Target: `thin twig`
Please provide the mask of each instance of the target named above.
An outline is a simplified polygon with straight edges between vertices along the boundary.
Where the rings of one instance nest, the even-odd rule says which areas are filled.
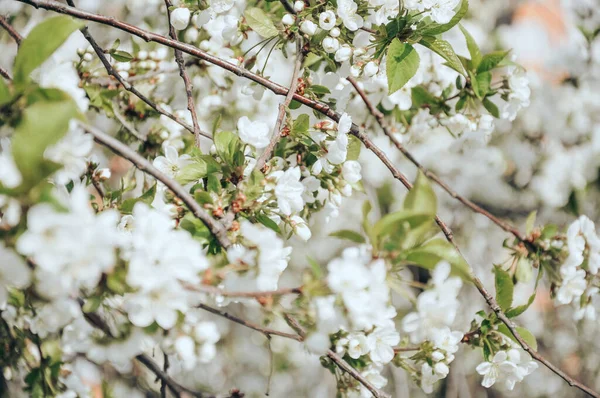
[[[135,129],[135,127],[128,122],[123,115],[121,115],[117,106],[115,102],[113,102],[112,107],[113,113],[116,119],[122,124],[124,128],[128,131],[134,136],[143,142],[147,139],[140,133]]]
[[[345,361],[345,360],[332,350],[328,350],[327,355],[337,366],[359,382],[372,393],[374,397],[381,398],[391,398],[388,394],[378,389],[367,380],[355,369]],[[300,325],[298,321],[288,314],[286,314],[285,318],[288,324],[304,339],[306,336],[306,332],[302,326]]]
[[[169,363],[169,359],[167,354],[163,352],[163,370],[165,374],[168,374]],[[161,389],[160,387],[161,398],[167,398],[167,385],[165,381],[161,379]]]
[[[214,314],[225,318],[229,320],[254,330],[260,332],[268,338],[271,336],[277,336],[287,338],[298,341],[303,341],[302,337],[296,334],[283,332],[276,330],[263,327],[240,318],[227,312],[208,306],[204,304],[200,303],[197,307]]]
[[[167,111],[159,105],[155,103],[139,91],[119,74],[110,63],[105,54],[103,49],[98,44],[90,33],[88,28],[86,26],[80,29],[83,35],[93,48],[108,74],[112,76],[128,91],[136,96],[158,113],[167,117],[179,124],[187,130],[194,134],[194,128],[190,126],[178,117],[175,115]],[[76,9],[73,0],[67,0],[67,2],[72,9]],[[207,138],[212,140],[212,137],[208,133],[201,132],[200,134]]]
[[[270,158],[277,144],[282,136],[282,127],[286,113],[286,110],[291,102],[294,94],[298,85],[299,75],[302,65],[303,58],[302,43],[302,38],[298,37],[296,41],[296,61],[290,84],[290,88],[283,103],[279,105],[279,111],[276,123],[274,127],[272,137],[268,145],[258,159],[254,168],[256,170],[261,170],[265,164]],[[281,0],[283,1],[285,4],[285,0]]]
[[[455,191],[439,177],[434,173],[423,166],[392,133],[387,126],[383,115],[371,102],[364,91],[353,77],[346,78],[353,86],[371,113],[375,118],[385,134],[392,142],[397,149],[427,177],[444,189],[451,197],[458,200],[473,211],[483,215],[507,232],[512,234],[521,241],[525,241],[526,238],[513,226],[507,222],[500,219],[495,216]]]
[[[213,396],[209,396],[202,393],[193,391],[181,385],[172,378],[164,371],[146,354],[139,354],[134,358],[151,371],[163,383],[167,386],[176,397],[181,398],[192,396],[192,397],[205,398],[216,398]],[[103,318],[99,314],[92,312],[84,313],[84,316],[89,323],[96,328],[101,330],[109,337],[114,337],[109,327]],[[78,299],[80,305],[83,305],[83,299]]]
[[[140,37],[147,41],[153,41],[177,49],[220,67],[237,75],[251,80],[279,95],[287,95],[289,89],[265,78],[205,52],[191,45],[172,40],[110,17],[100,15],[69,7],[52,0],[16,0],[38,8],[42,8],[111,26]],[[402,181],[402,174],[376,145],[359,129],[357,125],[353,124],[350,131],[356,137],[384,163],[394,177]],[[323,114],[338,123],[340,116],[326,104],[308,98],[298,94],[294,94],[293,99]],[[597,393],[566,375],[545,359],[540,360],[540,355],[536,353],[534,357],[573,386],[595,397],[600,397]],[[510,326],[512,322],[507,317],[508,323],[499,317],[509,328],[522,347],[529,352],[535,352],[518,334],[515,328]],[[436,221],[449,241],[453,242],[453,235],[447,226],[438,218]],[[496,302],[490,295],[486,296],[480,291],[489,304]],[[478,280],[474,276],[474,281]]]
[[[0,66],[0,75],[6,79],[6,80],[11,81],[12,81],[12,78],[10,74],[7,70]]]
[[[285,295],[290,294],[302,294],[302,287],[289,288],[285,288],[269,291],[239,291],[241,292],[233,291],[226,291],[214,286],[202,285],[194,285],[187,283],[183,283],[184,287],[189,290],[194,291],[217,295],[225,297],[252,298],[256,298]]]
[[[18,46],[20,46],[21,42],[23,39],[19,32],[16,31],[8,22],[5,17],[1,16],[0,17],[0,25],[3,29],[7,31],[9,35],[13,38],[17,45]]]
[[[193,97],[193,86],[185,67],[185,62],[181,50],[174,50],[175,56],[179,69],[180,76],[184,83],[187,99],[187,106],[191,115],[196,145],[200,149],[200,141],[201,131],[198,123],[195,103]],[[165,0],[165,4],[167,8],[167,15],[168,19],[169,33],[172,39],[178,40],[176,31],[170,22],[171,16],[170,8],[172,4],[170,0]]]
[[[231,243],[223,226],[211,217],[180,184],[165,175],[155,167],[146,159],[118,140],[110,136],[91,126],[82,123],[82,128],[94,137],[97,142],[105,146],[115,153],[130,161],[136,168],[153,176],[167,187],[186,204],[192,213],[205,224],[220,243],[222,247],[226,249],[230,247]]]

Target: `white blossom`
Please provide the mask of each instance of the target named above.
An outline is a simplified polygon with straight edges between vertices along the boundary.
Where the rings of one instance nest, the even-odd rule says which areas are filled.
[[[270,131],[268,125],[262,121],[256,121],[252,122],[248,117],[244,116],[238,120],[237,126],[240,139],[245,143],[253,146],[256,148],[261,149],[268,146],[270,139]]]
[[[191,14],[189,9],[184,7],[179,7],[172,11],[171,14],[170,22],[173,27],[178,30],[182,30],[186,28],[190,21]]]

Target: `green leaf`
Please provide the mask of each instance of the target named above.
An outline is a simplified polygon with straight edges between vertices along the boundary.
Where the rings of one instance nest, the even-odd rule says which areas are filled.
[[[436,53],[446,60],[449,67],[455,70],[460,74],[465,75],[464,67],[450,44],[445,40],[430,36],[425,36],[418,42],[425,47]]]
[[[15,84],[20,85],[26,82],[29,77],[30,73],[44,63],[55,50],[62,45],[67,38],[76,30],[84,26],[82,22],[67,16],[57,16],[45,20],[33,28],[26,38],[22,41],[15,59],[14,70],[14,78]]]
[[[400,210],[386,215],[376,222],[373,227],[373,233],[379,237],[394,234],[399,228],[404,232],[408,229],[415,228],[428,221],[432,220],[432,215],[427,213],[420,213],[410,210]]]
[[[224,161],[230,165],[236,165],[236,153],[243,153],[241,148],[242,146],[241,142],[238,136],[231,132],[227,131],[217,133],[214,137],[214,142],[216,149],[217,153]]]
[[[307,257],[307,261],[308,261],[311,268],[312,273],[316,280],[320,280],[322,278],[323,272],[319,263],[317,262],[312,258],[308,256]]]
[[[156,193],[157,186],[155,183],[152,187],[145,192],[138,198],[130,198],[125,200],[122,204],[120,209],[122,213],[131,214],[136,203],[141,202],[150,205],[153,201],[155,197]]]
[[[351,230],[339,230],[329,234],[329,236],[349,240],[353,242],[361,244],[366,242],[365,238],[359,233]]]
[[[191,182],[196,181],[202,178],[207,176],[208,172],[208,166],[206,162],[202,160],[196,160],[195,162],[187,165],[182,168],[179,172],[176,178],[176,181],[183,185],[185,185]]]
[[[468,0],[462,0],[456,13],[448,23],[440,25],[435,24],[430,28],[426,28],[422,33],[425,35],[437,35],[445,32],[449,30],[459,23],[466,14],[468,10]]]
[[[439,104],[440,101],[438,97],[435,96],[422,86],[414,86],[411,90],[412,105],[416,108],[420,108],[425,105]]]
[[[496,300],[501,309],[505,311],[511,307],[513,299],[514,286],[511,275],[499,267],[494,267],[495,277]]]
[[[116,61],[121,62],[127,62],[133,59],[132,55],[125,51],[119,50],[114,50],[116,51],[111,51],[110,54]]]
[[[405,210],[421,213],[435,215],[437,211],[437,199],[434,191],[427,177],[420,171],[418,172],[417,178],[412,189],[408,193],[404,201],[403,206]]]
[[[466,281],[472,281],[470,268],[461,255],[449,242],[440,238],[435,238],[418,247],[407,252],[406,259],[422,267],[430,270],[434,269],[439,262],[443,260],[447,261],[451,266],[451,274],[460,277]]]
[[[414,76],[418,69],[420,61],[419,55],[410,44],[402,43],[399,39],[395,38],[392,42],[388,49],[387,55],[386,70],[388,81],[389,94],[392,94],[400,89]]]
[[[526,328],[517,326],[515,329],[522,339],[531,347],[532,347],[536,352],[538,348],[537,341],[534,335],[528,330]],[[514,336],[505,324],[500,324],[498,327],[498,331],[503,334],[510,338],[514,341],[518,343],[518,342]]]
[[[270,218],[266,215],[262,213],[255,218],[261,223],[261,224],[271,229],[277,233],[281,233],[279,226]]]
[[[527,303],[510,309],[505,312],[505,315],[510,318],[513,318],[525,312],[531,305],[534,301],[536,297],[536,293],[533,293],[529,298]]]
[[[468,50],[470,54],[472,66],[476,69],[481,61],[482,57],[479,47],[474,39],[468,31],[461,25],[459,26],[466,40]]]
[[[311,87],[310,85],[310,90],[314,93],[318,95],[322,95],[329,94],[331,93],[329,89],[327,87],[320,85],[312,85]]]
[[[360,154],[361,148],[361,142],[358,138],[354,137],[356,136],[348,135],[349,141],[347,151],[347,155],[346,160],[358,160]]]
[[[487,72],[493,69],[499,65],[501,61],[505,58],[509,51],[496,51],[485,55],[482,59],[481,62],[477,68],[477,73]]]
[[[57,143],[65,134],[68,130],[70,120],[79,115],[77,107],[71,99],[63,101],[43,101],[37,102],[26,108],[20,121],[16,127],[12,142],[12,151],[13,157],[23,177],[23,188],[33,186],[58,169],[56,164],[43,158],[46,148]]]
[[[500,116],[498,107],[490,100],[487,98],[482,99],[482,103],[485,109],[493,116],[497,118],[501,117]]]
[[[528,216],[526,222],[526,234],[529,235],[533,230],[534,229],[537,215],[537,211],[533,210]]]
[[[5,104],[9,102],[12,98],[12,97],[9,86],[6,83],[4,79],[0,79],[0,106]]]
[[[300,114],[293,123],[292,129],[292,133],[296,135],[297,134],[303,134],[307,133],[310,126],[310,119],[309,115],[305,114]]]
[[[244,14],[247,23],[254,31],[260,35],[265,38],[269,38],[278,35],[278,31],[274,24],[268,15],[263,12],[260,8],[253,7],[246,10]]]
[[[480,99],[486,96],[489,91],[491,82],[491,77],[492,77],[490,72],[484,72],[477,74],[475,81],[473,83],[473,87],[475,91],[475,86],[477,86],[476,93]]]

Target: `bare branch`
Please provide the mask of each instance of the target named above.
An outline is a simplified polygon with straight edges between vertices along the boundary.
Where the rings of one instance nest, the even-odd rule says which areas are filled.
[[[115,153],[130,161],[136,168],[151,175],[161,182],[186,204],[195,216],[203,222],[217,239],[223,248],[230,248],[231,244],[224,227],[210,216],[194,199],[182,186],[175,181],[169,178],[156,168],[146,159],[121,142],[91,126],[81,124],[84,130],[93,136],[97,142],[105,146]]]
[[[283,288],[275,290],[267,291],[227,291],[214,286],[202,285],[204,284],[194,285],[187,283],[182,283],[187,290],[199,292],[217,295],[225,297],[250,298],[257,298],[275,296],[279,296],[291,294],[302,294],[302,287],[288,288]]]
[[[7,70],[0,66],[0,75],[6,79],[6,80],[11,81],[12,81],[12,78],[10,74]]]
[[[274,127],[272,138],[268,145],[258,159],[254,168],[256,170],[261,170],[272,154],[277,144],[282,136],[282,127],[286,112],[286,108],[288,108],[298,85],[298,78],[302,64],[303,59],[302,42],[302,38],[298,37],[296,41],[296,61],[290,84],[290,88],[283,103],[279,105],[279,111],[276,123]],[[282,0],[285,5],[287,0]]]
[[[348,79],[362,98],[371,113],[377,120],[384,132],[399,150],[428,177],[437,183],[453,197],[457,199],[471,209],[486,216],[487,217],[506,231],[512,233],[518,240],[525,241],[525,238],[513,227],[509,224],[497,218],[467,199],[457,194],[446,184],[433,173],[424,168],[412,155],[391,133],[386,126],[383,114],[373,106],[364,92],[358,85],[355,79],[348,77]],[[577,388],[593,397],[600,397],[600,394],[570,377],[565,373],[532,348],[519,334],[514,323],[504,313],[494,298],[485,288],[480,279],[473,275],[472,278],[474,284],[489,306],[501,321],[505,324],[522,348],[526,351],[534,358],[567,382],[571,386]],[[440,218],[436,216],[436,221],[446,236],[447,240],[454,246],[460,255],[464,258],[453,238],[451,233],[447,233],[448,230],[445,224]],[[397,170],[394,165],[388,166],[389,159],[383,153],[383,157],[379,157],[393,173]],[[410,188],[406,183],[405,185],[409,190]]]
[[[114,101],[112,105],[113,115],[114,113],[116,119],[120,122],[127,131],[137,138],[142,141],[145,141],[146,139],[143,135],[136,130],[135,127],[128,122],[123,115],[121,115],[117,106],[115,102]]]
[[[201,131],[198,123],[195,103],[193,97],[193,86],[185,67],[185,63],[181,50],[174,50],[176,61],[178,65],[180,76],[184,83],[187,99],[187,106],[192,118],[196,146],[200,149],[200,141]],[[170,0],[165,0],[165,4],[167,8],[167,15],[168,19],[169,33],[172,39],[178,40],[176,31],[170,22],[171,16],[170,8],[172,4]]]
[[[397,149],[427,177],[444,189],[449,195],[458,200],[473,211],[483,215],[507,232],[512,234],[521,241],[527,240],[516,228],[507,222],[498,218],[468,199],[462,196],[455,191],[439,177],[434,173],[426,168],[420,163],[416,159],[392,133],[387,126],[383,114],[371,103],[366,94],[360,87],[357,81],[352,77],[346,78],[354,87],[371,113],[375,118],[385,134],[392,142]]]
[[[1,16],[0,17],[0,25],[3,29],[7,31],[9,35],[13,38],[17,45],[19,47],[23,38],[8,22],[5,17]]]
[[[194,134],[194,129],[178,117],[167,111],[159,105],[155,103],[139,91],[119,74],[112,66],[104,53],[104,51],[98,44],[90,33],[87,26],[81,29],[81,32],[92,47],[105,68],[108,74],[112,76],[128,91],[135,95],[158,113],[167,117],[179,124],[187,130]],[[200,134],[207,138],[212,140],[212,137],[208,133],[201,132]],[[73,0],[66,0],[70,7],[75,7]]]

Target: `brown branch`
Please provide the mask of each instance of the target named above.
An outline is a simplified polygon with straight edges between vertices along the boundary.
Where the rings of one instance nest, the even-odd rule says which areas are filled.
[[[18,46],[20,46],[21,42],[23,39],[19,32],[16,31],[8,22],[5,17],[1,16],[0,17],[0,27],[1,25],[4,30],[6,30],[9,35],[13,38],[17,45]]]
[[[17,0],[29,4],[37,8],[42,8],[111,26],[140,37],[147,41],[153,41],[177,49],[227,70],[237,75],[251,80],[279,95],[287,95],[289,89],[251,72],[219,58],[211,55],[191,45],[172,40],[163,36],[149,32],[127,23],[119,21],[113,18],[91,13],[71,7],[66,6],[53,0]],[[520,344],[526,351],[535,353],[534,357],[573,386],[595,397],[600,397],[597,393],[569,377],[534,351],[518,334],[511,321],[504,314],[500,319],[504,322]],[[401,180],[405,186],[410,183],[385,155],[354,123],[349,132],[356,137],[383,162],[395,178]],[[298,94],[293,94],[293,99],[323,114],[338,123],[340,116],[326,104],[305,97]],[[484,294],[483,287],[476,277],[473,277],[474,282],[492,309],[499,308],[493,297],[488,294]],[[448,240],[455,245],[451,231],[438,217],[436,220]]]
[[[362,376],[355,368],[348,364],[345,360],[332,350],[328,350],[326,354],[337,366],[359,382],[372,393],[374,397],[381,398],[391,398],[388,394],[378,389]],[[286,314],[285,318],[288,324],[300,335],[303,340],[306,336],[306,332],[302,326],[300,325],[298,321],[288,314]]]
[[[11,81],[12,81],[12,78],[10,74],[7,70],[0,66],[0,75],[6,79],[6,80]]]
[[[167,111],[159,105],[155,103],[143,94],[132,85],[117,72],[110,63],[105,54],[103,49],[98,44],[89,32],[89,29],[85,25],[80,31],[93,48],[108,74],[112,76],[128,91],[136,96],[158,113],[167,117],[179,124],[187,130],[194,134],[194,128],[190,126],[178,117],[175,115]],[[73,0],[66,0],[70,7],[76,10]],[[200,134],[207,138],[212,140],[212,137],[208,133],[201,132]]]
[[[261,170],[265,164],[270,158],[277,144],[282,136],[282,127],[286,113],[286,108],[288,108],[298,85],[299,75],[302,65],[303,58],[302,43],[302,38],[298,37],[296,41],[296,61],[290,84],[290,88],[283,103],[279,105],[279,111],[276,123],[274,128],[272,137],[268,145],[258,159],[254,168],[256,170]]]
[[[303,339],[302,337],[296,334],[283,332],[276,330],[263,327],[240,318],[225,311],[220,310],[206,305],[201,303],[197,307],[222,317],[256,331],[260,332],[268,338],[272,336],[277,336],[287,338],[301,342]]]
[[[369,100],[365,93],[358,85],[355,79],[348,77],[348,79],[362,98],[371,113],[377,120],[384,132],[402,153],[429,178],[434,181],[453,197],[459,200],[469,208],[487,217],[506,231],[512,233],[518,240],[525,241],[525,239],[516,228],[492,215],[469,200],[459,195],[433,173],[422,166],[412,155],[391,133],[386,126],[383,114],[377,110]],[[577,388],[593,397],[600,397],[598,393],[586,386],[580,383],[572,378],[533,349],[519,334],[514,323],[511,319],[506,316],[494,298],[485,288],[479,278],[472,274],[472,281],[489,306],[501,321],[505,324],[522,348],[530,354],[530,355],[564,380],[571,386]],[[446,236],[447,240],[454,246],[460,255],[464,258],[460,250],[454,241],[451,233],[447,233],[449,230],[445,224],[440,218],[436,216],[436,221]]]
[[[277,290],[265,291],[227,291],[214,286],[202,285],[194,285],[183,282],[183,286],[187,289],[193,291],[217,295],[225,297],[252,298],[257,298],[273,296],[278,296],[292,294],[302,294],[302,287],[288,288],[282,288]]]
[[[167,386],[176,397],[181,398],[191,397],[206,398],[216,398],[213,396],[207,396],[200,392],[193,391],[181,385],[172,378],[164,371],[146,354],[139,354],[134,358],[141,363],[157,377],[163,384]],[[85,319],[94,327],[103,331],[106,336],[110,337],[114,337],[114,336],[104,319],[98,314],[94,312],[86,313],[84,312]],[[83,300],[79,297],[78,301],[81,307],[83,305]]]
[[[353,86],[371,113],[375,118],[385,134],[399,151],[427,177],[444,189],[451,197],[458,200],[470,209],[475,212],[483,215],[507,232],[512,234],[521,241],[527,240],[516,228],[507,222],[500,219],[463,196],[462,196],[455,191],[437,175],[423,166],[392,133],[387,126],[383,114],[371,103],[366,94],[360,87],[357,81],[352,77],[346,78]]]
[[[168,177],[156,168],[146,159],[118,140],[106,134],[95,128],[81,123],[83,129],[94,137],[97,142],[105,146],[115,153],[130,161],[138,169],[151,175],[161,182],[186,204],[192,213],[205,224],[224,249],[230,248],[231,244],[224,227],[210,216],[179,183]]]
[[[179,69],[179,73],[184,83],[187,99],[187,107],[191,115],[192,120],[196,146],[200,149],[200,142],[201,130],[197,118],[195,103],[193,97],[193,86],[185,67],[185,62],[181,50],[174,50],[175,56]],[[170,22],[171,18],[171,13],[170,8],[172,4],[170,0],[165,0],[165,4],[167,8],[167,15],[168,19],[169,33],[172,39],[178,40],[176,31]]]

